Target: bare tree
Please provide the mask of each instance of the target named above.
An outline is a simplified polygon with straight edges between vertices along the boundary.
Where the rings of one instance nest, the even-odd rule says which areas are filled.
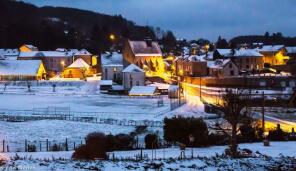
[[[222,102],[220,107],[224,114],[223,117],[231,126],[231,133],[227,133],[229,132],[223,130],[224,133],[228,134],[230,138],[230,155],[233,157],[238,157],[238,152],[237,148],[238,148],[237,138],[239,122],[240,123],[242,122],[244,118],[248,118],[250,113],[246,109],[250,100],[250,97],[249,92],[245,92],[242,90],[235,89],[237,90],[226,90],[226,92],[222,97]],[[225,128],[219,127],[223,129]]]

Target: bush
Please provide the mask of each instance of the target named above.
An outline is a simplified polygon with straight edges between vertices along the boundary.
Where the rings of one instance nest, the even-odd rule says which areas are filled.
[[[228,144],[228,142],[229,138],[224,134],[211,134],[213,133],[209,134],[208,139],[208,145],[224,145]]]
[[[106,136],[105,134],[98,132],[93,132],[95,133],[91,133],[86,136],[86,144],[76,149],[72,157],[75,159],[97,159],[95,158],[103,159],[107,159],[107,155],[106,152],[117,150],[129,150],[133,148],[133,145],[134,139],[132,136],[125,134],[119,134],[115,136],[114,136],[110,134]]]
[[[126,134],[119,134],[115,136],[113,141],[115,142],[115,146],[111,149],[109,149],[113,151],[116,150],[129,150],[133,148],[134,140],[135,139],[131,136]]]
[[[58,144],[54,144],[54,145],[50,147],[50,151],[62,151],[62,149]]]
[[[280,127],[280,125],[278,124],[276,129],[274,130],[269,131],[268,139],[270,140],[277,141],[283,141],[288,139],[288,133],[283,131]]]
[[[30,143],[27,147],[28,152],[36,152],[36,146],[33,144],[30,145]]]
[[[178,142],[183,143],[187,145],[200,146],[204,146],[208,144],[208,129],[206,124],[202,119],[198,118],[188,118],[178,117],[174,117],[172,118],[165,118],[164,121],[164,139],[169,142]],[[195,139],[192,145],[189,141],[189,135],[192,135]]]
[[[147,134],[145,137],[145,148],[150,149],[158,148],[159,146],[159,137],[155,134]]]
[[[146,132],[147,130],[147,126],[136,126],[135,132],[138,134],[141,134]]]
[[[240,129],[241,136],[240,138],[240,142],[253,142],[258,140],[256,133],[256,129],[251,126],[251,124],[244,124],[242,125],[241,125],[239,129]]]

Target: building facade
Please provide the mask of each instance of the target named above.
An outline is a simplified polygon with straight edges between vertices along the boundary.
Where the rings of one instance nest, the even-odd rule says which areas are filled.
[[[154,41],[149,40],[143,41],[135,41],[127,40],[125,43],[123,50],[123,63],[124,67],[126,67],[130,64],[134,64],[136,65],[145,71],[150,71],[156,73],[163,73],[165,68],[163,59],[162,52],[158,43]]]
[[[129,90],[134,86],[144,86],[145,84],[145,73],[142,69],[137,66],[133,64],[131,64],[122,71],[123,75],[123,85],[124,89]]]

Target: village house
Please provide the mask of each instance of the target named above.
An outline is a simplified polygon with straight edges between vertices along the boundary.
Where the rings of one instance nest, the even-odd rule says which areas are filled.
[[[265,65],[273,66],[276,65],[285,65],[289,58],[286,54],[287,51],[284,45],[265,45],[261,47],[263,48],[258,49],[259,53],[261,53],[263,56],[263,60]]]
[[[38,51],[38,48],[32,45],[25,44],[23,45],[19,48],[20,53],[21,52],[27,52]]]
[[[288,58],[294,61],[296,61],[296,47],[286,47],[286,55],[290,57]]]
[[[84,50],[81,51],[74,52],[70,51],[65,52],[61,51],[38,51],[20,52],[18,59],[19,60],[42,60],[49,76],[50,77],[62,72],[62,71],[74,62],[77,58],[87,59],[85,62],[89,65],[91,65],[91,61],[92,56],[87,52]]]
[[[13,81],[32,80],[38,80],[45,79],[46,77],[46,71],[41,60],[28,60],[24,61],[20,60],[0,60],[0,81]]]
[[[263,55],[257,52],[256,50],[252,49],[245,49],[243,48],[238,50],[234,49],[216,49],[214,53],[214,59],[232,59],[235,63],[239,69],[239,70],[246,71],[259,70],[263,68],[264,66]]]
[[[140,68],[134,64],[131,64],[122,71],[123,75],[123,85],[124,89],[129,90],[134,86],[144,86],[145,84],[145,72]]]
[[[239,74],[239,69],[237,65],[230,59],[218,59],[214,61],[207,61],[208,73],[209,76],[217,77],[222,78],[220,77],[238,76]]]
[[[102,78],[104,80],[112,80],[119,83],[122,81],[123,60],[122,54],[121,54],[117,52],[112,52],[110,53],[106,53],[101,55],[101,60]]]
[[[91,76],[95,73],[94,72],[90,66],[81,58],[79,58],[76,60],[70,65],[66,68],[64,70],[62,74],[62,77],[65,78],[77,78],[84,79],[89,76]]]
[[[181,76],[206,76],[207,74],[207,63],[204,59],[205,56],[203,54],[202,56],[192,55],[190,56],[187,55],[183,56],[176,58],[175,63],[176,71],[176,75]]]
[[[125,43],[123,50],[123,59],[124,57],[123,63],[124,67],[126,67],[130,64],[134,64],[138,66],[146,71],[149,71],[162,74],[164,71],[164,64],[163,59],[162,52],[158,43],[147,39],[148,40],[142,41],[135,41],[127,40]]]

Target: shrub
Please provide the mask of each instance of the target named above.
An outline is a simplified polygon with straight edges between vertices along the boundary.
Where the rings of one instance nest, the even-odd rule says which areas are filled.
[[[199,146],[203,146],[207,145],[208,137],[208,129],[206,124],[202,119],[198,118],[188,118],[178,117],[175,117],[171,118],[165,118],[164,121],[164,139],[169,142],[179,142],[183,143],[187,145]],[[192,135],[195,139],[192,145],[189,141],[189,135]]]
[[[114,137],[115,146],[111,149],[109,150],[128,150],[133,148],[134,140],[135,139],[131,136],[126,134],[119,134]]]
[[[33,144],[30,145],[30,143],[27,147],[28,152],[36,152],[36,146]]]
[[[147,126],[136,126],[135,132],[138,134],[141,134],[146,132],[147,130]]]
[[[155,134],[147,134],[145,137],[145,148],[150,149],[158,148],[159,146],[159,137]]]
[[[97,159],[95,158],[103,159],[107,159],[107,154],[105,153],[109,151],[120,150],[127,150],[132,149],[133,145],[134,139],[132,136],[125,134],[119,134],[115,136],[111,135],[112,134],[106,135],[105,134],[98,132],[93,132],[95,133],[91,133],[86,136],[86,144],[76,149],[72,157],[75,159]]]
[[[62,151],[61,147],[57,144],[55,143],[54,145],[50,147],[50,151]]]
[[[269,131],[268,139],[276,141],[282,141],[287,140],[288,136],[288,133],[285,132],[281,129],[279,124],[278,124],[276,129],[274,130]]]
[[[241,125],[239,129],[240,129],[241,136],[240,138],[241,142],[253,142],[257,140],[258,140],[256,133],[256,129],[251,126],[251,124],[245,124]]]
[[[229,138],[224,134],[211,134],[213,133],[209,134],[208,139],[208,145],[226,145],[228,142]]]

